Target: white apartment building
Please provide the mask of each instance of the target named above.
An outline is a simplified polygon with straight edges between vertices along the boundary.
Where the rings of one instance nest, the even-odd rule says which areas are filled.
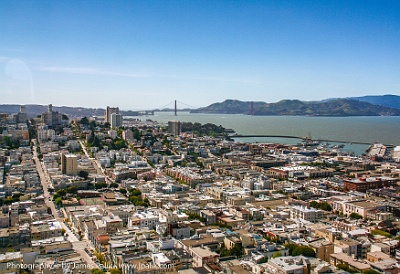
[[[296,219],[300,219],[311,222],[318,222],[323,216],[323,212],[324,211],[313,208],[308,208],[304,206],[293,206],[291,209],[290,214],[290,218],[294,220]]]
[[[159,217],[159,215],[149,211],[146,211],[142,212],[137,212],[132,215],[132,217],[128,218],[128,227],[130,228],[135,227],[139,227],[141,228],[146,227],[150,229],[156,229],[156,225],[160,224]]]

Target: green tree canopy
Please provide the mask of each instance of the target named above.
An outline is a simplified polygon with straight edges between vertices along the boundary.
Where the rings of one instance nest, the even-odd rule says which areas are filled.
[[[62,205],[62,198],[60,197],[55,199],[55,204],[59,207],[63,206]]]
[[[83,170],[81,170],[80,172],[79,170],[78,176],[79,176],[85,179],[85,181],[88,177],[88,175],[89,175],[87,171]]]
[[[364,271],[361,273],[366,274],[379,274],[381,273],[371,269],[369,269]]]
[[[59,196],[63,197],[66,196],[67,193],[65,189],[61,189],[56,192]]]
[[[68,186],[65,190],[66,192],[72,194],[76,194],[78,190],[76,186]]]
[[[141,191],[140,190],[135,188],[136,189],[131,189],[130,191],[130,195],[135,196],[141,196]]]
[[[84,125],[88,125],[89,123],[89,119],[87,117],[83,117],[80,121],[80,124]]]
[[[293,256],[297,256],[302,255],[306,257],[314,257],[316,256],[315,252],[312,248],[305,246],[298,246],[293,250],[292,255]]]
[[[289,255],[292,255],[293,251],[298,245],[291,243],[287,243],[289,244],[284,244],[284,247],[288,249],[289,251]]]
[[[351,213],[350,216],[350,218],[355,219],[363,219],[363,216],[360,215],[356,213]]]
[[[122,273],[121,269],[115,268],[109,270],[110,274],[122,274]]]
[[[384,236],[390,238],[393,236],[388,232],[382,230],[376,229],[374,230],[372,230],[371,233],[373,235],[379,235]]]
[[[272,258],[277,258],[282,256],[282,253],[278,251],[276,252],[272,255]]]
[[[310,203],[310,207],[311,207],[324,210],[327,211],[332,211],[332,208],[330,204],[326,202],[321,202],[313,201],[311,202]]]
[[[101,269],[95,268],[91,270],[91,274],[104,274],[104,273]]]

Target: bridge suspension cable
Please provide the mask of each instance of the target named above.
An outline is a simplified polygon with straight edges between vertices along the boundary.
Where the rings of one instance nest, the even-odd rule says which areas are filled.
[[[174,103],[176,101],[172,101],[162,107],[159,108],[157,108],[161,110],[166,108],[168,106]]]
[[[189,105],[183,102],[177,100],[177,102],[186,106],[190,108],[197,108],[197,107]]]

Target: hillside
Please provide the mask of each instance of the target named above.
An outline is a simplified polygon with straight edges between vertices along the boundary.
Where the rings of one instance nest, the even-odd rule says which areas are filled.
[[[53,111],[57,111],[61,113],[66,115],[71,118],[78,117],[83,117],[104,116],[105,109],[99,108],[95,108],[73,107],[63,106],[59,107],[57,106],[53,106]],[[27,114],[29,118],[35,117],[42,114],[48,110],[48,105],[25,105]],[[0,113],[5,113],[10,114],[19,112],[20,108],[20,105],[8,104],[0,105]],[[137,111],[124,111],[120,110],[120,114],[127,116],[138,116],[142,114]]]
[[[307,102],[296,100],[283,100],[276,103],[254,102],[253,105],[253,115],[280,115],[311,116],[400,116],[400,110],[381,106],[373,105],[369,103],[348,99],[335,99],[333,100],[325,101]],[[235,100],[227,100],[223,102],[211,104],[210,106],[191,111],[192,113],[237,114],[250,114],[250,102],[247,102]]]
[[[86,117],[99,116],[103,116],[105,109],[99,109],[79,107],[74,107],[60,106],[62,107],[53,106],[53,111],[57,111],[70,117],[81,117],[88,116]],[[28,117],[34,117],[40,115],[48,110],[48,105],[25,105]],[[20,108],[20,105],[10,105],[4,104],[0,106],[0,113],[6,113],[10,114],[19,112]]]
[[[353,97],[348,99],[356,100],[369,103],[372,104],[381,106],[393,108],[400,109],[400,96],[396,95],[385,95],[381,96],[371,96]]]
[[[189,111],[192,113],[208,113],[213,114],[211,113],[218,114],[249,114],[250,112],[250,102],[246,101],[232,100],[228,99],[221,103],[214,103],[206,107],[200,108],[193,110]],[[263,102],[254,102],[253,105],[253,110],[257,108],[260,108],[267,103]]]

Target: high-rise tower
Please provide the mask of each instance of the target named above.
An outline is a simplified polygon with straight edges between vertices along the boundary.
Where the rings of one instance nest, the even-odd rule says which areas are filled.
[[[119,114],[119,108],[117,107],[111,107],[107,106],[105,113],[104,122],[107,123],[111,124],[111,115],[114,114]]]

